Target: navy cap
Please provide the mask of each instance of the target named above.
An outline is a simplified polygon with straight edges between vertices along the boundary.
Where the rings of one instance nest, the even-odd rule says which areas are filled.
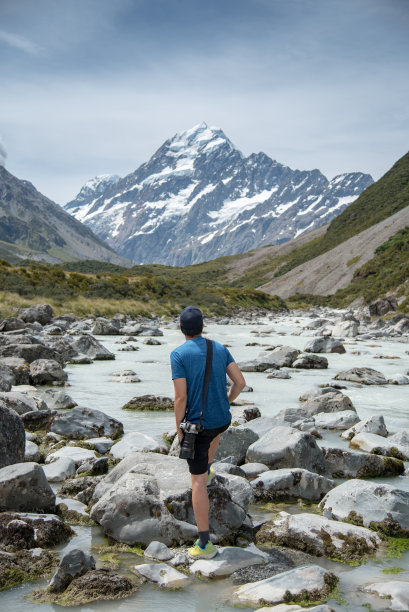
[[[184,308],[180,315],[180,325],[184,328],[190,330],[197,330],[202,328],[203,322],[203,317],[202,313],[199,308],[193,306],[189,306]]]

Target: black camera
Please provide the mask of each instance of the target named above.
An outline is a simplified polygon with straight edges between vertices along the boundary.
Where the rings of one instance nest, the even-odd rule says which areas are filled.
[[[180,428],[184,433],[179,454],[179,458],[186,459],[193,459],[195,454],[195,437],[199,432],[203,431],[204,427],[200,424],[192,423],[188,421],[180,423]]]

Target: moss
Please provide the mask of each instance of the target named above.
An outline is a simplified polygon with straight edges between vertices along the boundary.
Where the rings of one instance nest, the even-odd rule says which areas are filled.
[[[57,507],[59,517],[60,516],[68,523],[72,525],[83,526],[92,526],[96,524],[89,516],[85,516],[74,510],[69,510],[66,504],[60,502]]]
[[[390,558],[401,558],[403,553],[407,552],[409,549],[409,537],[398,538],[400,537],[383,537],[386,545],[386,556]]]
[[[343,523],[344,522],[359,526],[364,526],[363,524],[363,520],[362,516],[361,516],[354,511],[351,511],[347,517],[343,519]]]
[[[324,576],[325,586],[320,590],[317,589],[309,592],[303,589],[298,595],[294,595],[289,591],[286,592],[283,598],[284,603],[289,604],[297,604],[303,607],[304,606],[318,605],[327,602],[329,598],[333,595],[340,579],[334,574],[329,572]]]
[[[144,556],[144,550],[143,545],[137,545],[131,546],[120,543],[114,542],[110,545],[104,545],[93,547],[92,546],[92,550],[96,555],[103,554],[125,553],[134,554],[140,556]]]
[[[99,556],[98,555],[98,559],[102,564],[103,562],[104,567],[110,569],[118,569],[120,566],[120,559],[119,559],[117,554],[113,553],[106,553]]]
[[[402,572],[405,572],[406,570],[400,567],[396,566],[393,567],[382,569],[382,573],[387,574],[398,574]]]
[[[33,556],[30,551],[19,551],[13,555],[0,555],[0,591],[5,590],[26,582],[41,579],[48,576],[54,571],[58,564],[58,557],[56,553],[44,549],[39,556]]]

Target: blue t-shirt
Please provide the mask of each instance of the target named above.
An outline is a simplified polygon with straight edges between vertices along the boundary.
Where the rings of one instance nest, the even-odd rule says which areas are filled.
[[[195,423],[199,423],[202,404],[204,377],[206,362],[206,340],[201,336],[189,340],[171,352],[171,359],[172,379],[186,378],[187,386],[187,397],[186,420]],[[229,423],[231,419],[230,410],[226,388],[226,368],[234,359],[226,347],[216,341],[212,341],[213,347],[213,354],[211,374],[207,396],[203,412],[202,423],[205,429],[212,429],[221,427]]]

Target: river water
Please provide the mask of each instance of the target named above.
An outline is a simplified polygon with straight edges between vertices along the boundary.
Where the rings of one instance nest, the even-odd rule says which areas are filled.
[[[185,340],[173,324],[162,328],[164,332],[160,346],[145,345],[142,338],[137,338],[138,351],[121,351],[120,337],[99,337],[100,341],[117,356],[115,361],[97,361],[90,365],[71,365],[67,367],[70,387],[66,390],[78,404],[103,411],[123,422],[125,432],[138,431],[160,439],[162,433],[175,429],[173,413],[123,411],[120,407],[136,395],[151,394],[172,396],[173,388],[170,372],[169,352]],[[330,383],[337,372],[354,367],[370,367],[381,371],[387,378],[397,373],[406,373],[409,368],[408,345],[391,339],[361,340],[347,339],[345,355],[326,354],[329,364],[328,370],[290,370],[291,379],[268,379],[264,373],[245,373],[246,383],[255,390],[240,397],[256,404],[260,409],[263,416],[273,416],[283,408],[297,406],[299,396],[314,385]],[[207,611],[234,612],[229,598],[235,588],[229,578],[210,582],[195,580],[184,590],[167,592],[145,584],[134,596],[118,602],[98,602],[76,609],[81,611],[130,612],[140,611],[149,612],[166,611],[203,612]],[[251,360],[269,347],[283,344],[302,349],[315,332],[302,328],[312,321],[308,316],[285,315],[259,319],[252,324],[234,325],[208,325],[205,329],[207,336],[228,346],[236,361]],[[385,610],[385,602],[364,595],[356,589],[362,584],[396,577],[382,575],[382,569],[397,566],[407,570],[396,578],[409,578],[409,552],[399,559],[387,559],[381,556],[356,567],[320,559],[318,563],[333,570],[340,577],[339,592],[348,605],[332,600],[328,603],[337,611],[363,612],[368,609],[361,605],[370,601],[374,609]],[[382,414],[390,434],[409,426],[408,386],[361,386],[350,383],[341,383],[348,387],[344,392],[351,398],[361,419],[373,415]],[[31,583],[0,594],[0,609],[26,612],[34,606],[24,596],[34,588]],[[105,542],[99,527],[74,527],[77,535],[63,549],[82,548],[87,550]],[[141,379],[140,383],[128,384],[117,382],[112,377],[112,373],[125,369],[133,369]],[[409,491],[409,479],[406,475],[389,479],[377,479]],[[343,447],[348,446],[336,433],[328,433],[320,443]],[[124,557],[121,569],[126,572],[138,559]],[[55,606],[41,605],[44,612],[55,610]],[[377,358],[378,355],[399,357],[397,359]],[[259,516],[258,508],[252,507],[253,514]],[[256,341],[260,346],[245,346]]]

